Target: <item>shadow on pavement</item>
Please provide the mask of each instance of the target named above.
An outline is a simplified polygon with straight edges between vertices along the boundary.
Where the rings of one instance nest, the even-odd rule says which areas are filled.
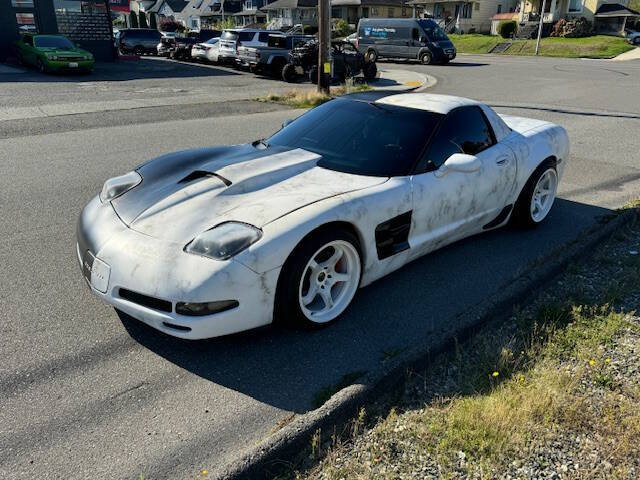
[[[241,75],[227,68],[222,68],[212,65],[178,62],[159,57],[143,57],[139,60],[133,61],[97,62],[92,73],[86,74],[73,72],[68,74],[42,74],[34,69],[11,64],[6,65],[19,68],[26,72],[22,73],[0,74],[0,83],[5,82],[25,81],[34,82],[87,82],[110,81],[124,81],[142,79],[169,78],[184,78]]]
[[[460,332],[455,320],[456,316],[498,292],[515,278],[531,270],[540,256],[551,254],[574,240],[599,217],[609,214],[609,210],[566,200],[558,199],[547,221],[535,230],[524,231],[509,227],[470,238],[423,257],[360,291],[351,307],[337,323],[319,331],[299,331],[277,327],[270,327],[231,336],[195,342],[179,340],[156,331],[124,314],[119,314],[123,324],[133,339],[160,356],[196,375],[275,407],[300,413],[314,408],[314,397],[355,372],[369,372],[380,367],[387,357],[409,349],[423,341],[436,341],[454,336]]]

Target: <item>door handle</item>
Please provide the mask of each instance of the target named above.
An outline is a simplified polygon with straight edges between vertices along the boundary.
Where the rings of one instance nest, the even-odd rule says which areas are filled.
[[[508,157],[502,157],[497,160],[496,159],[496,164],[501,165],[505,165],[508,161],[509,160]]]

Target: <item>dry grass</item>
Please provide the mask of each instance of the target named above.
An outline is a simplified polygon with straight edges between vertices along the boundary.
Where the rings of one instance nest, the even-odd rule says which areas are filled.
[[[310,89],[302,89],[292,90],[281,94],[271,93],[264,97],[258,98],[257,101],[280,103],[295,108],[312,108],[322,104],[334,98],[347,94],[371,90],[370,86],[366,84],[355,84],[351,81],[346,84],[330,88],[330,96]]]
[[[543,309],[519,342],[511,344],[524,349],[516,353],[506,346],[496,355],[492,349],[486,350],[489,358],[474,365],[457,365],[461,370],[461,378],[474,379],[476,393],[437,398],[420,408],[399,413],[393,410],[369,432],[364,448],[357,443],[354,450],[348,443],[332,449],[322,464],[299,478],[362,479],[411,478],[424,469],[425,456],[436,461],[444,478],[466,469],[494,479],[497,472],[504,472],[511,460],[524,457],[536,447],[551,439],[555,432],[575,432],[594,438],[615,439],[615,447],[609,451],[607,461],[618,467],[620,473],[624,473],[624,464],[640,445],[640,413],[636,407],[640,392],[606,388],[599,392],[595,403],[584,391],[583,382],[597,381],[606,372],[607,364],[604,358],[598,358],[597,354],[619,334],[632,325],[624,315],[605,308],[575,308],[559,319],[556,309]],[[586,478],[594,477],[593,466],[575,473]],[[495,373],[486,368],[486,364],[494,364]],[[465,459],[461,467],[460,452],[464,452]]]

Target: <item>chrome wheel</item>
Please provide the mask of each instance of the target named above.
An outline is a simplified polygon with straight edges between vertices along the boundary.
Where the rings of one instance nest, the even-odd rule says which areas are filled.
[[[351,243],[343,240],[335,240],[326,244],[315,252],[304,268],[298,291],[299,303],[302,312],[307,319],[314,323],[326,323],[338,317],[348,306],[352,300],[359,285],[361,269],[360,258],[358,251]]]
[[[538,223],[545,219],[551,209],[555,199],[558,181],[555,169],[549,168],[541,175],[534,189],[530,204],[531,217],[534,222]]]

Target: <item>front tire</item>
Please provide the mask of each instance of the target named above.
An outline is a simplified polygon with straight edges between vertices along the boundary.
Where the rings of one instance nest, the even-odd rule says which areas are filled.
[[[428,65],[432,63],[432,56],[430,52],[425,52],[420,55],[420,62],[424,65]]]
[[[554,203],[557,191],[558,179],[557,172],[554,164],[550,161],[545,161],[531,176],[525,185],[515,205],[513,215],[513,221],[518,225],[525,228],[532,228],[542,223],[548,215]]]
[[[45,74],[47,73],[47,68],[43,61],[39,58],[38,57],[37,63],[37,67],[40,73]]]
[[[318,84],[319,80],[318,67],[314,65],[309,71],[309,79],[312,84]]]
[[[640,37],[636,37],[635,39],[634,37],[633,44],[636,46],[640,46]]]
[[[297,75],[295,65],[289,63],[284,66],[284,67],[282,71],[282,78],[285,82],[292,83],[296,81]]]
[[[309,328],[321,328],[336,320],[350,305],[359,286],[362,271],[360,250],[357,238],[351,233],[345,230],[323,230],[305,239],[293,252],[283,267],[278,284],[274,314],[277,321]]]

